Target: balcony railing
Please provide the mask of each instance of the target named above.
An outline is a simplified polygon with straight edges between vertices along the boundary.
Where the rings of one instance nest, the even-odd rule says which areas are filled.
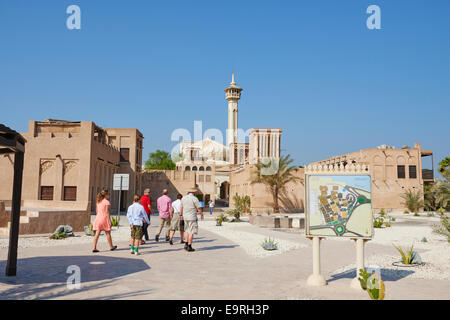
[[[425,180],[434,180],[434,177],[433,170],[427,169],[422,169],[422,179]]]

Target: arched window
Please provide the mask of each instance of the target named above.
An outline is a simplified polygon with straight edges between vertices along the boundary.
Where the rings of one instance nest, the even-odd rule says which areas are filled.
[[[206,166],[206,171],[211,171],[212,170],[210,166],[208,166],[207,168]]]
[[[190,171],[191,170],[190,166],[186,166],[185,169],[185,171]]]
[[[192,171],[197,171],[198,170],[197,166],[193,166],[192,169]]]
[[[199,171],[204,171],[204,167],[202,166],[200,166]]]

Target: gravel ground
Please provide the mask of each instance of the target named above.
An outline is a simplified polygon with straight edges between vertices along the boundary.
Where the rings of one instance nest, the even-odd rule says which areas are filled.
[[[397,262],[401,260],[400,254],[394,255],[375,255],[367,257],[365,263],[366,266],[375,265],[380,266],[383,278],[389,280],[394,280],[405,277],[425,279],[435,279],[439,280],[446,279],[450,279],[450,245],[444,237],[432,233],[432,228],[429,224],[421,226],[407,226],[401,225],[399,226],[394,224],[389,228],[375,229],[375,237],[370,243],[391,246],[394,244],[406,249],[413,245],[420,255],[424,264],[420,266],[410,267],[397,267],[392,265],[393,262]],[[332,275],[344,274],[352,272],[355,273],[355,263],[335,270]],[[422,242],[423,237],[427,238],[427,242]]]
[[[261,247],[261,243],[268,237],[261,234],[240,230],[244,227],[248,227],[250,225],[244,222],[240,223],[225,223],[220,227],[216,226],[216,221],[199,221],[199,227],[223,237],[237,244],[249,255],[255,257],[262,258],[280,254],[293,250],[308,247],[306,245],[292,241],[276,238],[274,240],[278,245],[278,249],[271,251],[265,250]]]

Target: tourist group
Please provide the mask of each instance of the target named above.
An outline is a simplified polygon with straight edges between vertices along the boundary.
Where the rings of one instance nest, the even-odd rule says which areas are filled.
[[[165,238],[173,246],[173,238],[176,231],[180,231],[181,244],[185,244],[184,249],[189,252],[196,251],[192,246],[194,235],[198,235],[198,213],[204,220],[203,209],[204,206],[195,195],[197,188],[191,188],[185,196],[179,194],[174,202],[168,195],[168,190],[164,189],[161,196],[157,200],[157,208],[160,220],[159,228],[155,236],[155,241],[158,242],[163,228],[166,227]],[[132,254],[139,255],[139,246],[146,243],[143,238],[147,241],[149,240],[148,228],[150,224],[150,217],[154,212],[151,205],[150,193],[150,189],[146,188],[142,197],[134,195],[134,203],[128,207],[127,216],[130,226],[131,233],[130,242],[130,251]],[[97,195],[96,204],[96,216],[93,227],[95,231],[93,250],[94,254],[98,252],[97,245],[101,231],[105,232],[111,251],[118,249],[113,244],[111,236],[110,202],[108,190],[103,190]],[[210,200],[209,205],[210,214],[212,214],[214,203]]]

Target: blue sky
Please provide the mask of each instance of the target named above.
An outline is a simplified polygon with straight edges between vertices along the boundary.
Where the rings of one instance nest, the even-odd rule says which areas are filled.
[[[212,0],[172,1],[146,1],[62,0],[48,1],[0,0],[0,122],[20,131],[27,131],[28,121],[55,118],[71,120],[91,120],[104,127],[138,127],[144,135],[145,159],[149,152],[159,149],[170,150],[174,144],[169,138],[175,128],[185,128],[193,132],[193,120],[202,120],[204,129],[213,128],[226,129],[227,104],[223,90],[230,82],[231,72],[235,71],[238,85],[244,88],[239,107],[239,127],[246,129],[253,127],[283,127],[282,150],[291,154],[297,164],[305,164],[331,156],[386,144],[399,147],[421,141],[423,149],[433,149],[436,163],[442,158],[450,155],[450,1],[381,1],[377,0],[315,1],[216,1]],[[79,5],[82,13],[82,30],[67,30],[66,25],[66,8],[73,3]],[[381,7],[381,30],[369,30],[366,26],[366,9],[371,3]]]

